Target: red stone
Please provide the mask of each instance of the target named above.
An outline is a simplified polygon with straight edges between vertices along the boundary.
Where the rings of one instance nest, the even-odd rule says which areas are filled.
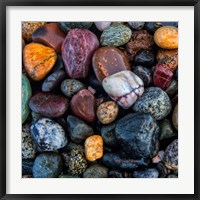
[[[46,46],[53,48],[57,53],[61,53],[61,47],[66,35],[65,34],[65,33],[61,31],[58,25],[58,23],[49,23],[39,28],[34,32],[33,31],[32,38],[33,42],[44,44]]]
[[[161,88],[162,89],[166,89],[169,85],[171,82],[173,76],[173,72],[170,71],[167,66],[166,66],[162,64],[157,64],[155,68],[154,74],[153,75],[153,79],[154,85]]]
[[[62,48],[62,56],[68,76],[72,78],[85,78],[88,74],[90,65],[91,65],[92,56],[94,52],[99,46],[99,42],[95,34],[90,31],[86,29],[73,29],[68,32],[68,33],[63,43]]]
[[[89,90],[85,89],[84,89],[80,91],[75,95],[74,95],[70,103],[70,106],[73,114],[78,117],[86,121],[87,122],[92,122],[95,120],[96,116],[96,101],[95,97]]]

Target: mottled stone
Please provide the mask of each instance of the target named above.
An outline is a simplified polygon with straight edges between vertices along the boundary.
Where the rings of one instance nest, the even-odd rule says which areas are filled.
[[[165,91],[168,95],[168,96],[172,97],[174,94],[178,92],[178,81],[174,79],[173,78],[170,84]]]
[[[173,124],[177,131],[178,129],[178,103],[177,103],[174,109],[172,116],[172,120]]]
[[[145,22],[142,22],[136,21],[134,22],[128,22],[129,25],[132,29],[137,30],[141,30],[144,26]]]
[[[83,174],[83,178],[107,178],[108,176],[108,168],[105,167],[105,166],[98,164],[97,164],[90,166]]]
[[[86,78],[88,74],[90,65],[91,64],[92,56],[94,52],[99,46],[99,42],[95,34],[90,31],[86,29],[73,29],[68,32],[68,33],[62,45],[62,55],[65,66],[66,71],[68,76],[72,78]]]
[[[65,135],[65,132],[61,125],[50,119],[46,118],[40,118],[40,119],[33,123],[30,128],[30,131],[32,135],[39,147],[41,151],[54,151],[58,149],[62,148],[67,145],[68,140],[67,139]]]
[[[127,115],[118,121],[116,125],[115,131],[116,137],[121,147],[125,153],[129,154],[130,157],[137,158],[143,158],[152,157],[157,154],[157,147],[159,135],[159,126],[158,126],[156,121],[155,120],[152,116],[148,114],[138,113],[134,114],[132,113]]]
[[[34,162],[34,159],[22,159],[22,175],[32,175],[32,170]]]
[[[133,173],[133,177],[136,178],[158,178],[159,174],[160,173],[156,170],[158,169],[152,168],[146,170],[134,171]]]
[[[125,44],[130,40],[132,32],[131,31],[127,26],[120,24],[116,24],[104,30],[100,38],[100,42],[102,46],[112,46],[116,47],[121,46]]]
[[[106,22],[108,21],[104,22],[94,22],[94,23],[96,27],[99,31],[104,31],[106,29],[110,27],[111,23],[112,22]]]
[[[127,70],[126,71],[122,71],[105,78],[103,81],[103,87],[104,89],[111,98],[119,104],[117,105],[119,105],[125,109],[127,109],[131,107],[135,102],[138,98],[138,97],[142,95],[144,90],[143,81],[136,75],[132,72]]]
[[[97,49],[93,55],[92,61],[93,69],[97,78],[100,82],[106,77],[121,71],[126,70],[130,70],[130,66],[128,60],[124,54],[118,49],[114,47],[102,47],[98,49]]]
[[[160,140],[161,140],[175,136],[175,134],[173,130],[173,128],[171,123],[168,119],[164,119],[159,122],[160,130]]]
[[[155,56],[153,52],[148,50],[143,50],[139,52],[138,52],[136,56],[135,55],[135,60],[134,60],[137,65],[147,66],[149,67],[154,65],[155,60]]]
[[[156,120],[160,120],[167,116],[170,113],[171,109],[171,103],[169,98],[167,94],[161,89],[157,87],[150,87],[146,89],[143,94],[134,105],[133,108],[133,109],[135,112],[148,113],[152,115]]]

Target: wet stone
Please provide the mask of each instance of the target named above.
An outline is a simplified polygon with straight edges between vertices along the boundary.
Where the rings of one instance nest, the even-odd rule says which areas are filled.
[[[150,169],[138,171],[134,171],[133,173],[133,177],[136,178],[158,178],[159,174],[159,172],[154,168],[150,168]]]
[[[107,178],[108,176],[108,168],[105,167],[105,166],[98,164],[97,164],[90,166],[83,174],[83,178]]]

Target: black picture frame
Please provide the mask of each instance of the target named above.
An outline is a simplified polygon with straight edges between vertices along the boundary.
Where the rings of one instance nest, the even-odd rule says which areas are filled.
[[[103,0],[94,0],[96,1],[88,0],[60,0],[56,1],[50,0],[14,0],[0,0],[0,13],[1,17],[0,46],[0,56],[1,60],[0,69],[0,150],[0,196],[2,200],[13,199],[30,199],[28,200],[36,199],[40,200],[41,199],[74,199],[72,200],[81,199],[85,200],[88,199],[134,199],[144,200],[147,199],[151,200],[156,199],[161,199],[165,200],[172,199],[186,199],[184,200],[200,199],[200,184],[199,186],[200,176],[199,170],[200,162],[199,154],[200,150],[200,138],[198,135],[200,130],[199,127],[200,126],[199,113],[200,106],[198,105],[200,98],[199,99],[200,93],[198,90],[200,87],[200,81],[198,80],[200,63],[200,0],[109,0],[111,1]],[[195,107],[194,112],[194,125],[195,129],[194,136],[194,154],[195,158],[194,169],[195,174],[194,181],[195,188],[194,189],[194,194],[152,194],[148,195],[114,194],[110,195],[102,194],[91,194],[83,195],[79,194],[67,195],[55,194],[51,195],[45,194],[38,195],[34,194],[27,195],[23,194],[6,194],[6,7],[9,6],[194,6],[195,28],[194,39],[195,37],[194,59],[195,57],[194,90],[195,95],[194,100]]]

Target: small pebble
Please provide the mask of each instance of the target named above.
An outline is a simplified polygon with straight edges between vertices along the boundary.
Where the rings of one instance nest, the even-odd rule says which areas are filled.
[[[144,26],[145,22],[128,22],[129,25],[132,29],[137,30],[141,30]]]

